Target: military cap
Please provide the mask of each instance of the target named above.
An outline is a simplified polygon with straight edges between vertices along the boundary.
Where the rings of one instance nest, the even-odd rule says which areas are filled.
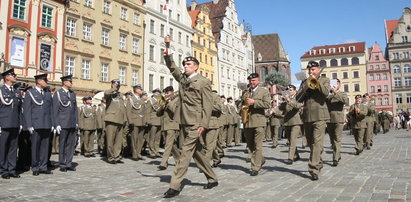
[[[48,79],[47,78],[48,74],[46,73],[44,74],[36,75],[34,76],[35,80],[43,80],[47,81]]]
[[[72,75],[68,75],[64,76],[60,77],[60,78],[62,82],[67,81],[72,81]]]
[[[12,69],[9,69],[5,71],[2,73],[0,74],[4,77],[8,75],[16,76],[14,75],[16,75],[14,71],[14,68],[10,68]]]
[[[134,84],[133,89],[142,89],[142,86],[139,84],[135,85]]]
[[[217,90],[212,90],[213,93],[218,93]]]
[[[257,73],[252,73],[247,77],[247,81],[248,80],[255,78],[259,78],[259,74]]]
[[[228,97],[227,100],[227,101],[232,100],[234,99],[232,97]]]
[[[307,65],[307,68],[315,67],[319,67],[319,63],[314,61],[309,61]]]
[[[185,65],[185,62],[192,61],[198,65],[200,64],[199,61],[194,57],[190,56],[188,57],[187,57],[182,61],[182,65]]]
[[[225,100],[225,96],[223,95],[221,95],[220,98],[224,98]]]
[[[168,86],[162,90],[164,91],[162,92],[174,91],[174,90],[173,86]]]
[[[120,81],[117,79],[115,79],[110,82],[113,84],[115,84],[120,85]]]
[[[356,94],[355,99],[362,98],[362,96],[361,95],[357,95]]]
[[[90,96],[87,96],[83,97],[83,100],[92,100],[92,97]]]
[[[132,93],[133,92],[129,91],[125,93],[126,97],[128,95],[132,95]]]
[[[142,96],[147,95],[147,92],[143,91],[142,94]]]
[[[152,92],[153,94],[157,92],[160,93],[161,93],[161,90],[157,88],[158,89],[154,89]]]
[[[365,98],[366,96],[370,96],[368,95],[370,94],[366,93],[362,96]]]

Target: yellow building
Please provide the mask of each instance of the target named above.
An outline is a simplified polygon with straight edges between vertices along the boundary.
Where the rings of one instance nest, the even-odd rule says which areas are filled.
[[[206,5],[202,4],[197,4],[193,1],[191,8],[189,6],[189,14],[192,20],[192,26],[195,30],[193,37],[193,56],[197,58],[200,62],[199,73],[204,76],[208,78],[212,83],[212,87],[215,91],[218,87],[217,64],[217,49],[214,36],[212,33],[212,26],[209,17],[210,10]]]
[[[122,86],[120,91],[125,92],[130,91],[132,86],[143,82],[143,67],[144,17],[146,10],[143,6],[144,0],[71,0],[70,7],[66,10],[64,57],[65,61],[63,75],[73,74],[73,89],[78,96],[91,95],[99,91],[110,88],[110,81],[114,79],[119,79]]]
[[[349,99],[349,105],[353,105],[355,101],[354,96],[360,94],[362,95],[368,92],[367,85],[366,65],[367,59],[367,50],[364,42],[357,43],[353,43],[319,46],[313,47],[310,51],[306,52],[301,58],[301,67],[304,72],[307,72],[306,67],[309,61],[315,61],[319,63],[321,67],[325,67],[320,75],[324,75],[330,79],[339,79],[341,82],[340,91],[346,92]]]

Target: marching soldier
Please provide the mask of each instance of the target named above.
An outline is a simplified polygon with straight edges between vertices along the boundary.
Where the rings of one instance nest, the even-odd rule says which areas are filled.
[[[53,106],[51,92],[43,90],[47,85],[47,74],[42,74],[34,76],[35,80],[36,86],[31,88],[26,91],[26,93],[23,104],[23,114],[26,126],[28,130],[31,135],[31,146],[32,174],[37,177],[40,173],[45,174],[53,174],[47,167],[49,149],[49,145],[50,131],[54,130],[52,119],[52,114]]]
[[[323,76],[319,75],[321,71],[318,62],[310,61],[307,66],[310,78],[316,79],[318,84],[318,88],[314,89],[306,89],[306,91],[301,91],[295,96],[299,98],[298,101],[304,102],[303,111],[303,118],[305,134],[308,144],[310,148],[310,158],[308,166],[309,168],[308,170],[311,175],[311,180],[318,180],[318,176],[320,171],[323,166],[321,155],[323,150],[325,130],[326,130],[326,122],[329,121],[330,117],[326,103],[326,99],[329,94],[330,90],[330,83],[329,79]]]
[[[15,89],[13,86],[16,82],[16,74],[14,73],[14,69],[9,69],[1,74],[5,83],[0,88],[0,155],[0,174],[3,179],[8,179],[11,177],[16,178],[20,178],[20,174],[16,173],[17,157],[18,140],[19,130],[21,130],[21,122],[20,118],[22,99],[21,94],[19,89]]]
[[[356,144],[355,148],[356,150],[356,155],[358,155],[362,153],[363,149],[363,142],[366,126],[367,128],[365,116],[367,115],[368,111],[368,107],[362,104],[362,96],[360,95],[356,95],[355,98],[355,102],[354,104],[350,106],[349,113],[349,119],[351,123],[352,132],[354,136]]]
[[[72,84],[72,75],[69,75],[61,77],[62,84],[62,88],[57,91],[53,97],[53,110],[54,124],[56,131],[59,135],[59,163],[61,172],[66,172],[67,170],[74,171],[77,169],[72,165],[73,154],[74,156],[75,143],[76,129],[78,125],[78,116],[77,109],[76,94],[71,90]]]
[[[221,110],[222,106],[219,95],[218,96],[217,91],[213,91],[213,98],[212,105],[213,105],[210,122],[209,121],[209,126],[204,137],[206,141],[206,157],[209,159],[210,163],[213,159],[213,167],[216,167],[221,161],[216,151],[216,147],[218,136],[218,130],[220,127],[221,123],[219,123],[219,118],[221,115]]]
[[[180,102],[180,122],[184,136],[184,142],[181,151],[180,159],[174,170],[171,178],[170,187],[164,194],[165,198],[173,197],[179,194],[182,182],[187,171],[191,159],[193,157],[198,167],[206,176],[208,184],[203,187],[205,189],[210,189],[218,185],[217,177],[203,152],[203,147],[201,143],[201,137],[209,126],[212,109],[212,99],[211,82],[206,78],[198,74],[199,63],[197,59],[193,57],[187,57],[183,60],[184,72],[183,74],[179,67],[175,64],[171,55],[165,54],[164,57],[166,64],[176,81],[180,82],[179,94]],[[165,43],[169,46],[171,40],[169,35],[165,39]]]
[[[260,83],[260,79],[258,73],[252,73],[247,78],[249,82],[250,90],[250,97],[243,100],[249,107],[249,121],[244,125],[244,129],[247,145],[251,159],[251,170],[250,175],[255,177],[258,173],[262,166],[265,162],[262,152],[263,148],[262,147],[263,141],[265,134],[266,120],[265,113],[265,109],[271,108],[270,107],[271,98],[268,89],[258,86]]]
[[[106,154],[105,134],[105,128],[104,117],[106,108],[105,101],[106,100],[102,99],[96,110],[97,132],[96,130],[97,137],[98,149],[98,154],[99,152],[101,156],[105,156]]]
[[[332,166],[337,166],[339,161],[341,158],[340,152],[341,148],[341,141],[343,130],[345,118],[343,110],[344,110],[344,104],[348,103],[348,99],[347,95],[339,90],[341,85],[340,81],[341,80],[337,79],[337,86],[332,86],[329,96],[327,98],[327,104],[330,116],[330,120],[327,124],[327,131],[330,137],[330,141],[332,146],[333,152],[333,162]]]
[[[382,113],[380,113],[379,117],[381,121],[380,122],[382,126],[383,132],[383,134],[387,133],[389,131],[390,117],[390,116],[385,109],[384,111],[383,109]]]
[[[234,105],[232,97],[228,97],[227,100],[227,106],[226,104],[228,111],[228,126],[227,133],[226,146],[228,147],[232,147],[233,137],[235,133],[235,131],[236,119],[237,111],[235,106]]]
[[[365,130],[364,141],[366,149],[368,150],[371,148],[373,141],[374,132],[374,128],[375,116],[374,118],[375,110],[375,104],[372,102],[368,93],[365,93],[363,96],[363,104],[368,107],[368,112],[365,119],[366,119],[367,126]]]
[[[87,96],[83,98],[85,102],[85,105],[81,106],[79,112],[79,127],[81,133],[82,133],[81,137],[85,140],[83,140],[84,154],[85,157],[94,157],[94,140],[95,140],[94,136],[96,129],[97,122],[96,111],[92,106],[92,98],[91,96]]]
[[[161,137],[161,120],[159,116],[157,116],[157,112],[160,106],[159,106],[157,98],[156,97],[162,92],[158,89],[156,89],[152,91],[153,94],[150,100],[148,100],[147,104],[148,104],[146,113],[148,118],[148,123],[150,128],[149,131],[149,157],[152,158],[161,157],[159,153],[159,149]]]
[[[104,98],[107,104],[106,111],[104,119],[106,127],[105,131],[106,133],[107,155],[107,162],[111,164],[122,163],[120,155],[122,147],[123,140],[123,136],[122,129],[125,124],[127,119],[126,114],[126,109],[124,103],[123,97],[119,91],[120,87],[120,80],[111,80],[111,89],[104,91]]]
[[[225,100],[226,100],[224,95],[221,95],[220,97],[221,111],[221,115],[219,118],[220,127],[218,130],[218,138],[217,145],[216,149],[219,157],[222,156],[224,156],[225,138],[224,138],[226,135],[227,117],[228,110],[225,104]],[[222,161],[217,160],[213,165],[213,167],[216,167]]]
[[[284,162],[287,164],[291,164],[295,161],[300,159],[297,147],[297,138],[300,134],[301,130],[301,125],[303,125],[300,114],[300,110],[303,104],[297,102],[295,98],[296,91],[296,87],[293,85],[289,85],[288,88],[289,94],[285,94],[285,102],[281,103],[279,109],[284,112],[284,124],[286,137],[287,137],[289,142],[289,146],[288,159]]]
[[[222,108],[222,114],[225,116],[222,116],[222,119],[225,119],[221,122],[224,124],[223,129],[220,134],[221,137],[220,140],[222,148],[226,148],[227,146],[227,139],[229,128],[231,121],[231,115],[229,111],[229,107],[227,101],[227,100],[223,94],[221,97],[223,105]],[[222,153],[224,153],[223,151]]]
[[[141,155],[141,151],[145,141],[144,135],[146,119],[145,114],[145,101],[142,97],[142,89],[141,85],[133,85],[133,91],[132,95],[126,102],[127,115],[128,119],[128,123],[130,124],[131,132],[132,159],[136,161],[143,159]]]
[[[270,122],[270,130],[272,135],[271,136],[273,143],[272,148],[276,148],[278,145],[278,139],[280,123],[280,120],[284,117],[282,112],[279,108],[275,99],[272,102],[272,107],[270,110],[270,118],[269,116]]]
[[[168,160],[171,153],[172,153],[175,162],[178,163],[180,156],[180,152],[177,146],[177,139],[180,133],[180,129],[179,124],[176,113],[178,112],[179,98],[174,93],[174,88],[171,86],[169,86],[164,89],[165,97],[165,102],[163,106],[162,104],[156,114],[161,117],[163,122],[163,126],[162,129],[166,134],[165,144],[165,148],[163,156],[160,164],[158,167],[159,170],[163,170],[167,169],[168,165]]]

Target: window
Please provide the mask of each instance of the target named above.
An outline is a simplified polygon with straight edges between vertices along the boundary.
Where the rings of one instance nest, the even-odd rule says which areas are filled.
[[[351,52],[355,51],[355,46],[350,46],[349,48],[349,52]]]
[[[15,66],[24,67],[25,65],[25,55],[26,51],[25,46],[25,39],[16,37],[12,37],[11,46],[11,48],[10,65]]]
[[[41,26],[45,28],[52,28],[52,24],[51,26],[53,14],[53,8],[49,7],[50,6],[43,5],[42,14]]]
[[[407,36],[402,36],[402,40],[404,44],[405,43],[409,41],[408,40]]]
[[[188,48],[190,45],[189,40],[190,42],[189,38],[189,37],[190,36],[186,35],[186,44]]]
[[[410,56],[409,52],[403,52],[404,58],[405,59],[409,59],[410,57]]]
[[[202,62],[202,52],[201,54],[200,52],[199,57],[200,62]]]
[[[358,71],[354,71],[353,74],[353,78],[359,78],[359,74]]]
[[[205,55],[205,64],[208,64],[208,55]]]
[[[341,61],[341,66],[348,66],[348,59],[346,58],[342,58]]]
[[[165,49],[161,48],[160,55],[160,62],[161,64],[165,64],[165,60],[164,59],[163,54],[165,51]]]
[[[359,90],[360,92],[360,85],[358,84],[354,84],[354,91],[358,92]]]
[[[338,66],[338,63],[336,59],[333,59],[330,61],[330,65],[333,66]]]
[[[369,69],[369,70],[373,70],[374,69],[372,64],[371,66],[370,64]]]
[[[378,70],[380,69],[380,66],[378,65],[377,64],[375,69]]]
[[[160,9],[159,10],[161,14],[165,14],[164,13],[165,10],[164,5],[160,4]]]
[[[343,79],[348,79],[348,72],[343,72]]]
[[[411,72],[411,66],[409,64],[405,64],[407,65],[404,65],[404,73],[409,72]]]
[[[28,0],[14,0],[13,9],[13,18],[21,20],[25,20],[26,1]]]
[[[336,73],[332,73],[332,79],[337,79],[338,78],[338,74]]]
[[[371,86],[370,92],[373,93],[375,92],[375,87],[373,86]]]
[[[107,63],[102,63],[101,66],[101,81],[104,82],[108,82],[109,80],[108,76],[109,72],[109,64]]]
[[[394,86],[397,87],[401,87],[402,85],[401,78],[395,77],[394,80]]]
[[[320,49],[320,54],[325,54],[326,50],[325,52],[325,49]]]
[[[149,74],[149,91],[152,91],[153,89],[154,75],[153,74]]]
[[[224,78],[225,77],[224,74],[224,67],[222,65],[221,70],[221,77]]]
[[[67,18],[66,29],[66,35],[75,37],[76,35],[76,20],[69,18]]]
[[[135,25],[140,25],[140,14],[138,13],[134,13],[133,22]]]
[[[173,28],[168,29],[170,30],[169,35],[170,35],[170,39],[173,40]]]
[[[132,49],[133,47],[133,52],[134,54],[138,54],[139,50],[138,52],[139,46],[139,39],[137,38],[133,38]]]
[[[374,80],[374,74],[371,73],[369,76],[369,80],[371,81]]]
[[[310,55],[315,55],[316,54],[316,50],[310,50]]]
[[[335,53],[335,48],[329,48],[329,53]]]
[[[407,93],[406,96],[406,101],[407,103],[411,103],[411,94],[409,93]]]
[[[127,9],[122,7],[121,9],[120,18],[120,19],[124,20],[127,20]]]
[[[213,57],[210,57],[210,64],[213,65]]]
[[[126,42],[127,44],[126,40],[127,36],[124,34],[120,34],[120,41],[119,39],[120,50],[124,50],[125,52],[126,48]]]
[[[173,10],[169,9],[169,18],[172,19],[172,11]]]
[[[161,24],[160,27],[160,36],[163,37],[165,36],[165,25]]]
[[[120,84],[121,84],[125,85],[126,83],[126,67],[122,66],[119,68],[119,78]]]
[[[382,64],[382,69],[386,69],[386,65],[384,64]]]
[[[134,86],[138,84],[138,70],[133,70],[132,73],[132,80],[131,78],[132,82],[132,86]]]
[[[88,23],[84,23],[83,26],[83,39],[85,40],[89,40],[90,42],[92,34],[91,31],[91,27],[92,25]]]
[[[388,98],[384,98],[384,105],[389,105],[389,99]]]
[[[375,55],[375,61],[379,61],[379,55]]]
[[[343,47],[339,47],[339,51],[340,53],[345,52],[345,48]]]
[[[177,14],[177,20],[179,23],[181,19],[181,15],[179,14]]]
[[[155,24],[154,20],[150,20],[150,33],[153,33],[154,35],[154,28]]]
[[[379,84],[377,87],[377,92],[381,92],[381,86]]]
[[[149,50],[149,59],[150,61],[154,61],[154,46],[152,45],[150,45]]]
[[[376,74],[376,80],[381,80],[380,75],[381,74]]]
[[[227,71],[227,78],[230,79],[230,72],[228,68]]]
[[[382,105],[382,98],[378,98],[377,105],[380,105],[378,106]]]
[[[404,77],[405,86],[411,86],[411,77]]]
[[[85,0],[85,5],[86,7],[90,7],[91,8],[93,3],[92,0]]]
[[[398,104],[402,104],[402,95],[400,94],[395,94],[396,102]]]
[[[173,79],[171,77],[169,81],[169,86],[173,86]]]
[[[326,67],[327,66],[327,62],[325,60],[321,60],[319,63],[320,67]]]
[[[394,54],[393,52],[393,59],[399,59],[399,53],[395,52]]]
[[[396,65],[393,67],[393,73],[401,73],[401,69],[400,66]]]
[[[182,42],[182,33],[180,32],[178,32],[178,43],[181,44]]]
[[[359,59],[357,57],[353,57],[351,60],[352,65],[358,65],[359,63]]]
[[[103,13],[107,14],[111,14],[110,13],[111,2],[107,0],[104,0],[103,7]]]
[[[111,32],[107,29],[103,28],[102,31],[102,44],[108,46],[109,44],[109,36],[110,38],[109,32]]]
[[[180,53],[178,56],[178,64],[182,64],[182,55]]]
[[[384,85],[384,92],[388,92],[388,85]]]
[[[90,79],[90,60],[83,59],[82,62],[82,73],[81,78],[84,79]]]
[[[75,58],[71,56],[67,56],[66,58],[65,71],[65,75],[74,75],[75,69]]]
[[[165,80],[164,76],[160,76],[160,89],[164,89],[164,78]]]

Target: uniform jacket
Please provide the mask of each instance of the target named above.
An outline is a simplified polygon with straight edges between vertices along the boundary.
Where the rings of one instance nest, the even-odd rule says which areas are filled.
[[[124,100],[122,95],[120,94],[122,93],[117,92],[117,88],[112,88],[110,89],[105,91],[104,93],[104,97],[106,101],[106,111],[104,119],[105,121],[109,122],[123,125],[127,121],[126,108],[124,104]]]
[[[61,126],[61,128],[75,128],[78,123],[78,114],[77,107],[76,96],[74,92],[70,90],[69,90],[67,94],[62,88],[55,92],[53,96],[53,109],[54,127]]]
[[[351,128],[358,129],[362,128],[366,128],[366,121],[365,116],[367,115],[368,111],[368,107],[362,104],[356,105],[358,104],[354,104],[350,106],[349,112],[348,114],[351,125]],[[358,107],[360,109],[360,113],[358,114],[356,114],[354,110],[356,108],[354,107]]]
[[[16,89],[15,90],[13,86],[10,87],[14,90],[13,91],[9,91],[11,90],[5,85],[4,85],[0,87],[1,96],[0,99],[0,127],[3,128],[19,128],[22,124],[20,119],[21,111],[22,99],[21,95],[20,90]]]
[[[327,98],[327,106],[329,111],[330,117],[330,123],[344,123],[345,120],[344,109],[345,104],[348,103],[348,98],[345,92],[343,92],[337,91],[339,92],[331,93]]]
[[[101,129],[105,128],[104,119],[105,114],[105,110],[106,106],[102,104],[101,104],[97,107],[96,112],[97,129]]]
[[[228,115],[228,124],[233,125],[237,124],[238,118],[237,119],[238,114],[236,108],[233,104],[227,104],[228,113],[227,117]]]
[[[161,124],[161,119],[158,115],[157,117],[157,112],[160,107],[156,98],[154,97],[153,97],[147,101],[147,104],[146,113],[148,125],[149,124],[156,126],[160,126]]]
[[[268,89],[264,87],[257,87],[253,93],[252,92],[250,98],[254,99],[255,101],[253,105],[249,106],[249,119],[248,123],[246,123],[244,128],[249,128],[264,127],[267,125],[267,121],[265,115],[265,109],[266,109],[270,108],[271,104],[270,105],[271,100]]]
[[[85,105],[80,107],[78,112],[79,116],[78,121],[79,119],[79,128],[83,130],[96,130],[97,128],[97,119],[96,110],[94,110],[92,106],[88,105]]]
[[[221,103],[222,113],[220,117],[220,121],[223,126],[226,125],[230,124],[229,123],[229,117],[230,117],[227,104],[225,104],[220,100]]]
[[[278,126],[280,125],[280,121],[283,117],[282,116],[283,112],[281,110],[280,111],[278,106],[277,105],[276,107],[269,109],[274,111],[271,114],[269,120],[270,118],[270,125],[273,126]]]
[[[368,110],[368,112],[366,116],[366,121],[369,122],[374,122],[375,120],[375,104],[369,101],[368,102],[363,104],[366,106],[367,106]]]
[[[128,99],[126,101],[126,108],[128,120],[128,123],[135,126],[145,126],[147,117],[145,113],[146,113],[146,107],[144,99],[137,97],[134,95],[133,95]]]
[[[162,126],[163,126],[162,129],[163,131],[172,130],[178,130],[180,129],[178,120],[176,118],[176,113],[179,109],[178,108],[180,104],[179,102],[179,98],[177,97],[176,97],[164,106],[160,107],[158,111],[157,112],[157,116],[161,117],[163,123]]]
[[[302,102],[304,102],[303,113],[303,121],[306,122],[313,122],[323,120],[328,121],[330,118],[327,105],[326,103],[326,99],[329,94],[331,88],[329,79],[325,77],[319,77],[318,82],[319,80],[319,89],[314,90],[308,89],[305,94],[306,95],[302,98]],[[300,97],[298,94],[296,97]],[[297,94],[301,93],[302,92],[298,92]]]
[[[219,119],[222,113],[221,111],[222,107],[220,96],[216,95],[218,94],[213,93],[213,105],[211,117],[209,125],[209,129],[216,129],[223,125],[221,125],[220,121],[219,123]]]
[[[181,102],[180,113],[180,123],[183,125],[192,125],[200,127],[208,128],[212,110],[212,99],[213,101],[211,86],[211,82],[206,78],[198,74],[190,78],[181,72],[180,68],[176,66],[171,56],[169,55],[164,56],[167,66],[175,79],[177,81],[180,83],[179,88],[180,104]]]
[[[300,112],[300,110],[302,106],[302,104],[297,102],[295,98],[295,96],[288,101],[283,102],[279,107],[280,110],[283,110],[284,114],[284,124],[282,125],[287,126],[302,125],[303,123],[301,119]]]
[[[53,106],[52,97],[50,91],[43,91],[43,95],[34,87],[32,87],[26,91],[26,92],[23,104],[23,109],[24,113],[23,114],[25,122],[26,127],[29,128],[33,127],[35,129],[51,129],[54,124],[52,116]]]

